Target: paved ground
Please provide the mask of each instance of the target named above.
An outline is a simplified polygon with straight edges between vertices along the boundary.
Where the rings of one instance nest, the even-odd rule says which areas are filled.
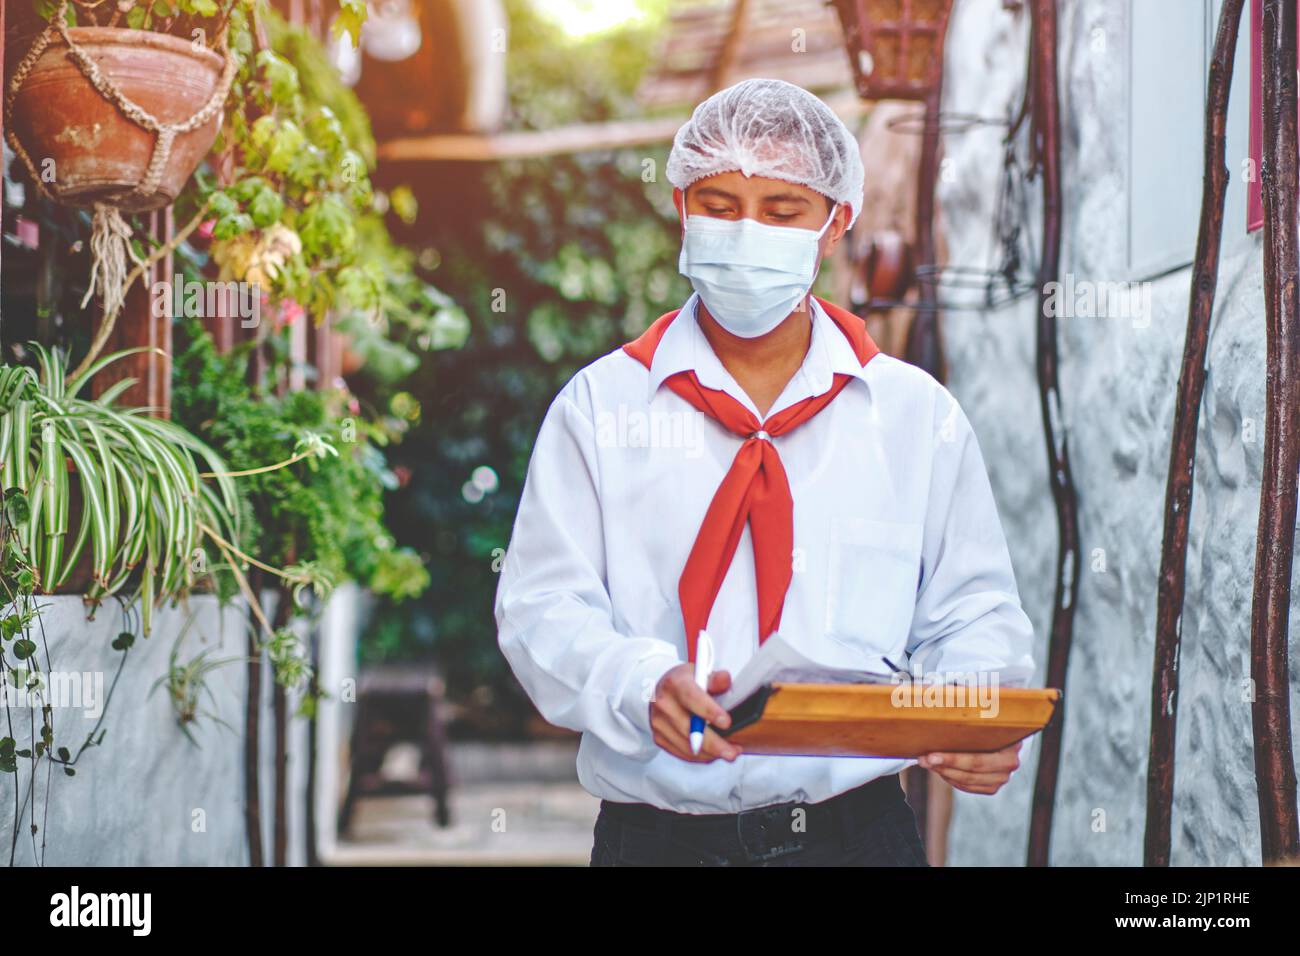
[[[592,828],[599,803],[578,785],[573,767],[577,744],[541,742],[527,745],[453,744],[451,757],[454,780],[451,803],[452,825],[442,830],[434,824],[432,799],[415,796],[363,800],[357,805],[350,839],[342,840],[325,862],[338,865],[587,865],[590,853]],[[386,774],[400,776],[413,770],[414,754],[394,747],[386,762]]]

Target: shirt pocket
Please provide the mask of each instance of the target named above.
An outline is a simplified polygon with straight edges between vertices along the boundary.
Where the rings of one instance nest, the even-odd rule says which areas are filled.
[[[921,570],[922,524],[851,517],[837,520],[830,535],[825,629],[828,637],[867,657],[888,657],[895,665],[904,666],[902,660],[913,618]]]

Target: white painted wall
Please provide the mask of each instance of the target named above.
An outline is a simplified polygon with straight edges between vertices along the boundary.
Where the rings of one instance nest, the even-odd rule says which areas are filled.
[[[164,610],[155,617],[154,634],[135,643],[106,712],[104,745],[85,751],[71,779],[57,771],[50,779],[47,813],[44,769],[38,777],[37,823],[41,825],[34,850],[26,822],[20,827],[16,863],[30,866],[45,841],[44,860],[47,865],[245,865],[247,861],[243,799],[243,733],[246,669],[241,661],[215,671],[208,680],[215,699],[206,705],[234,729],[230,731],[206,717],[195,731],[198,747],[188,741],[177,726],[164,688],[149,689],[166,671],[176,636],[191,612],[194,616],[179,657],[183,662],[209,646],[214,657],[236,657],[245,654],[246,624],[239,605],[221,610],[212,596],[195,596],[187,607]],[[340,763],[352,707],[339,698],[344,681],[356,675],[356,643],[363,597],[350,585],[337,590],[321,622],[321,682],[331,692],[320,711],[317,805],[319,845],[325,853],[333,846],[334,813],[339,799]],[[44,630],[54,669],[102,674],[106,693],[122,655],[108,646],[122,627],[117,605],[103,606],[92,623],[86,621],[80,597],[45,597]],[[290,864],[305,861],[306,722],[299,718],[291,724],[289,751]],[[264,842],[269,862],[273,805],[271,775],[272,718],[269,667],[264,676],[262,767]],[[84,709],[62,707],[54,712],[59,743],[74,750],[95,722]],[[0,774],[0,859],[7,863],[13,828],[14,776]],[[27,746],[26,712],[11,708],[19,747]],[[31,780],[20,759],[20,781],[24,789]]]
[[[1184,266],[1152,282],[1150,319],[1065,318],[1060,335],[1062,397],[1079,496],[1084,565],[1067,689],[1063,756],[1052,842],[1054,863],[1141,865],[1155,612],[1169,443],[1188,304],[1190,270]],[[1172,858],[1174,865],[1258,864],[1260,848],[1249,708],[1242,691],[1249,672],[1249,620],[1263,448],[1265,339],[1260,234],[1246,234],[1241,166],[1245,158],[1249,68],[1247,17],[1238,50],[1227,161],[1233,175],[1199,441],[1183,633]],[[1061,9],[1064,223],[1063,271],[1090,282],[1145,279],[1140,267],[1178,244],[1145,221],[1135,230],[1132,209],[1185,202],[1195,223],[1200,201],[1200,151],[1163,158],[1168,180],[1158,198],[1134,188],[1131,170],[1151,157],[1132,154],[1133,131],[1151,122],[1150,106],[1134,111],[1132,55],[1145,75],[1178,68],[1160,42],[1130,43],[1131,5],[1110,0],[1062,0]],[[952,388],[971,418],[990,469],[1024,604],[1038,631],[1037,653],[1043,673],[1057,542],[1038,407],[1034,362],[1033,298],[1001,311],[944,315]],[[1022,88],[1029,18],[1005,12],[999,0],[958,0],[949,33],[944,108],[983,115],[1003,115]],[[947,137],[948,177],[939,188],[951,263],[985,265],[1000,164],[1000,130]],[[1020,773],[995,798],[958,794],[952,827],[951,864],[1023,864],[1037,748]],[[1203,81],[1166,95],[1160,106],[1162,128],[1202,124]],[[1300,715],[1300,652],[1292,636],[1292,722]],[[1177,7],[1201,7],[1201,0],[1178,0]]]

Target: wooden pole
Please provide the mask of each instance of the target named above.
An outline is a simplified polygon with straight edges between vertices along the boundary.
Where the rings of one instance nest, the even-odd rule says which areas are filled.
[[[283,867],[288,865],[289,828],[287,815],[289,760],[287,735],[289,727],[288,698],[287,692],[276,673],[273,688],[274,761],[275,767],[273,807],[273,866]],[[278,630],[288,625],[292,616],[293,600],[292,589],[281,584],[277,589],[277,601],[273,627]]]
[[[748,4],[748,0],[733,0],[729,29],[724,39],[710,74],[711,92],[724,88],[736,62],[744,29]]]
[[[5,27],[5,3],[0,0],[0,78],[5,77],[4,63],[5,59],[4,52],[6,32]],[[5,142],[4,133],[3,110],[0,108],[0,143]],[[0,201],[0,237],[3,233],[3,203]],[[0,348],[3,348],[3,317],[0,313]],[[2,253],[3,241],[0,239],[0,253]],[[0,182],[0,188],[4,188],[2,182]]]
[[[942,73],[925,101],[924,120],[916,193],[915,232],[917,262],[932,269],[918,278],[918,305],[908,329],[904,349],[904,360],[923,369],[940,381],[946,378],[937,310],[937,291],[933,269],[937,256],[934,232],[935,194],[937,182],[940,144],[940,117]],[[930,771],[914,765],[906,770],[907,796],[916,818],[917,826],[928,853],[930,847]]]
[[[915,222],[917,263],[929,269],[924,275],[918,275],[918,305],[908,330],[904,353],[906,361],[924,369],[942,382],[946,379],[946,371],[937,308],[937,288],[935,272],[937,255],[934,228],[935,195],[939,164],[942,69],[934,89],[927,95],[924,111],[924,124],[917,187]]]
[[[318,826],[316,808],[319,736],[317,707],[313,707],[308,720],[308,732],[306,786],[304,817],[306,866],[312,867],[321,866],[317,836]],[[314,624],[311,630],[310,647],[312,669],[308,691],[319,703],[320,689],[319,677],[320,659],[320,627]]]
[[[1204,174],[1197,247],[1192,276],[1186,336],[1176,400],[1165,501],[1164,528],[1158,598],[1152,692],[1144,866],[1169,866],[1176,730],[1176,700],[1190,515],[1193,491],[1198,424],[1206,374],[1208,341],[1217,282],[1225,198],[1229,175],[1225,162],[1227,108],[1234,70],[1234,58],[1244,0],[1225,0],[1221,11],[1207,86],[1204,145]]]
[[[288,720],[287,711],[287,695],[284,687],[277,682],[273,688],[274,743],[275,765],[273,808],[273,843],[272,866],[283,867],[287,865],[288,843],[287,800],[287,777],[289,770],[287,743]]]
[[[307,866],[321,866],[317,836],[318,823],[316,809],[316,800],[318,788],[317,771],[319,760],[319,706],[312,708],[307,719],[306,789],[304,814],[306,861]],[[328,313],[315,328],[309,341],[308,362],[316,368],[316,389],[321,390],[331,389],[341,377],[341,357],[334,330],[332,313]],[[320,686],[319,682],[322,630],[319,620],[321,609],[314,605],[317,615],[310,632],[311,678],[307,692],[319,703]]]
[[[152,408],[159,417],[170,418],[173,290],[175,266],[173,253],[169,252],[151,265],[128,291],[122,309],[104,346],[104,354],[117,350],[144,347],[151,350],[126,356],[95,375],[89,384],[91,395],[97,397],[118,381],[130,377],[136,382],[124,391],[118,401],[123,405]],[[148,229],[155,242],[165,245],[171,242],[175,233],[173,209],[168,207],[147,214]],[[155,302],[154,290],[157,283],[167,302]],[[96,329],[105,321],[102,309],[97,309]]]
[[[260,774],[260,721],[262,658],[258,627],[250,612],[247,642],[247,688],[245,722],[245,811],[246,833],[249,850],[249,866],[264,867],[261,823]],[[254,569],[249,572],[249,582],[253,594],[260,597],[263,587],[264,572]]]
[[[1057,56],[1057,0],[1032,0],[1033,95],[1030,130],[1041,169],[1043,197],[1042,253],[1038,273],[1038,316],[1036,326],[1037,373],[1040,392],[1040,408],[1046,439],[1049,479],[1057,516],[1058,552],[1054,600],[1046,676],[1047,686],[1064,689],[1077,599],[1080,563],[1077,501],[1072,476],[1060,400],[1058,372],[1057,324],[1049,306],[1049,285],[1058,281],[1061,239],[1060,132]],[[1066,702],[1063,698],[1056,719],[1043,731],[1031,815],[1027,860],[1030,866],[1047,866]]]
[[[1300,858],[1296,800],[1296,777],[1290,733],[1288,662],[1288,622],[1297,503],[1297,470],[1300,466],[1300,321],[1297,311],[1297,284],[1300,280],[1300,263],[1297,258],[1297,25],[1295,0],[1264,0],[1262,20],[1263,146],[1261,176],[1264,211],[1264,282],[1267,335],[1267,378],[1263,481],[1257,539],[1251,629],[1251,673],[1254,689],[1252,716],[1263,862],[1268,863]]]

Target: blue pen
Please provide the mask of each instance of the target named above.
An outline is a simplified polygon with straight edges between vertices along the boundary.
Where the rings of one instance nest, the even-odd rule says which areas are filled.
[[[714,649],[707,631],[701,629],[697,640],[694,679],[698,686],[707,693],[709,676],[713,669]],[[689,739],[692,753],[698,755],[702,746],[706,724],[705,718],[697,715],[691,715]]]

